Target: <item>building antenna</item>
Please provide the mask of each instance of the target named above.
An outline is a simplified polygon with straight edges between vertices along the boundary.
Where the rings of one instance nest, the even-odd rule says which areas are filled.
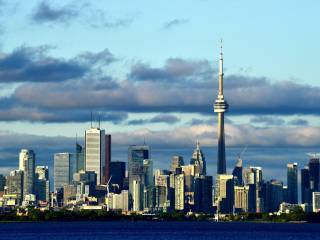
[[[145,146],[146,145],[145,136],[144,137],[144,141],[143,145]]]
[[[77,132],[76,135],[76,146],[78,144],[77,137]]]
[[[99,111],[98,120],[98,127],[100,130],[100,124],[101,120],[100,117],[100,113]]]
[[[91,113],[91,129],[92,127],[93,115],[92,110]]]

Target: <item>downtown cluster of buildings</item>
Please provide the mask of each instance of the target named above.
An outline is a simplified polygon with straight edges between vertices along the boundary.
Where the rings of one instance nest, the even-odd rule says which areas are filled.
[[[84,145],[76,144],[75,153],[54,153],[53,185],[50,183],[48,166],[36,166],[36,156],[33,150],[27,149],[22,149],[19,155],[19,169],[13,171],[7,176],[0,175],[0,205],[1,209],[33,206],[45,209],[51,208],[84,209],[103,209],[125,213],[151,213],[177,211],[200,213],[232,214],[246,212],[256,213],[265,212],[271,213],[280,212],[288,212],[296,206],[300,206],[306,211],[312,211],[316,212],[320,210],[320,164],[317,155],[311,156],[307,167],[301,169],[301,204],[298,200],[298,165],[294,163],[287,164],[287,186],[275,179],[267,181],[263,179],[263,171],[261,167],[253,167],[243,168],[240,156],[232,174],[228,174],[225,155],[224,113],[228,110],[229,106],[223,97],[223,57],[221,49],[219,68],[219,90],[217,99],[214,105],[214,110],[218,115],[218,141],[217,174],[214,182],[212,176],[207,175],[206,160],[198,141],[188,164],[181,156],[173,156],[170,169],[162,170],[154,170],[150,150],[147,145],[138,146],[134,145],[128,148],[128,162],[111,161],[111,135],[98,127],[92,127],[85,131]]]

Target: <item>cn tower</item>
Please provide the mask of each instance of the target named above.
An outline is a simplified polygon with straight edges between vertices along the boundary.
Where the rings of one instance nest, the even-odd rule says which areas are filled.
[[[224,77],[223,68],[223,61],[222,44],[222,40],[221,42],[220,56],[219,65],[219,76],[218,80],[219,84],[219,89],[217,98],[214,105],[214,110],[218,115],[218,121],[217,136],[218,140],[217,169],[217,174],[226,174],[226,168],[225,147],[225,143],[224,122],[224,113],[228,110],[229,104],[225,101],[223,93],[223,75]]]

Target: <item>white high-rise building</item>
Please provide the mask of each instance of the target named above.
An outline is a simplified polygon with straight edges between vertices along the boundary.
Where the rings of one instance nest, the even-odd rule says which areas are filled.
[[[97,175],[97,184],[102,184],[106,181],[104,180],[105,164],[105,131],[100,129],[101,128],[89,128],[91,129],[85,131],[85,167],[86,171],[94,171]]]
[[[320,192],[313,192],[312,195],[312,204],[313,212],[320,212]]]
[[[133,182],[132,189],[133,207],[133,211],[142,211],[143,209],[144,201],[143,203],[144,197],[144,185],[139,181],[134,180]]]
[[[23,196],[25,196],[29,194],[35,194],[35,154],[33,150],[23,149],[20,151],[19,158],[19,170],[21,170],[24,172],[23,189]]]

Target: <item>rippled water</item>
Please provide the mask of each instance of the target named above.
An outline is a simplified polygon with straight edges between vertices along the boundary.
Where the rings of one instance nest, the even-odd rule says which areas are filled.
[[[111,239],[115,240],[122,239],[132,240],[141,239],[155,239],[159,240],[170,239],[181,239],[185,240],[192,239],[213,239],[224,240],[235,239],[239,240],[250,239],[265,239],[272,240],[285,239],[296,240],[320,239],[320,225],[312,224],[283,224],[261,223],[220,223],[198,222],[44,222],[40,223],[0,223],[0,239],[17,239],[21,240],[28,239],[77,239],[81,240],[94,239]]]

